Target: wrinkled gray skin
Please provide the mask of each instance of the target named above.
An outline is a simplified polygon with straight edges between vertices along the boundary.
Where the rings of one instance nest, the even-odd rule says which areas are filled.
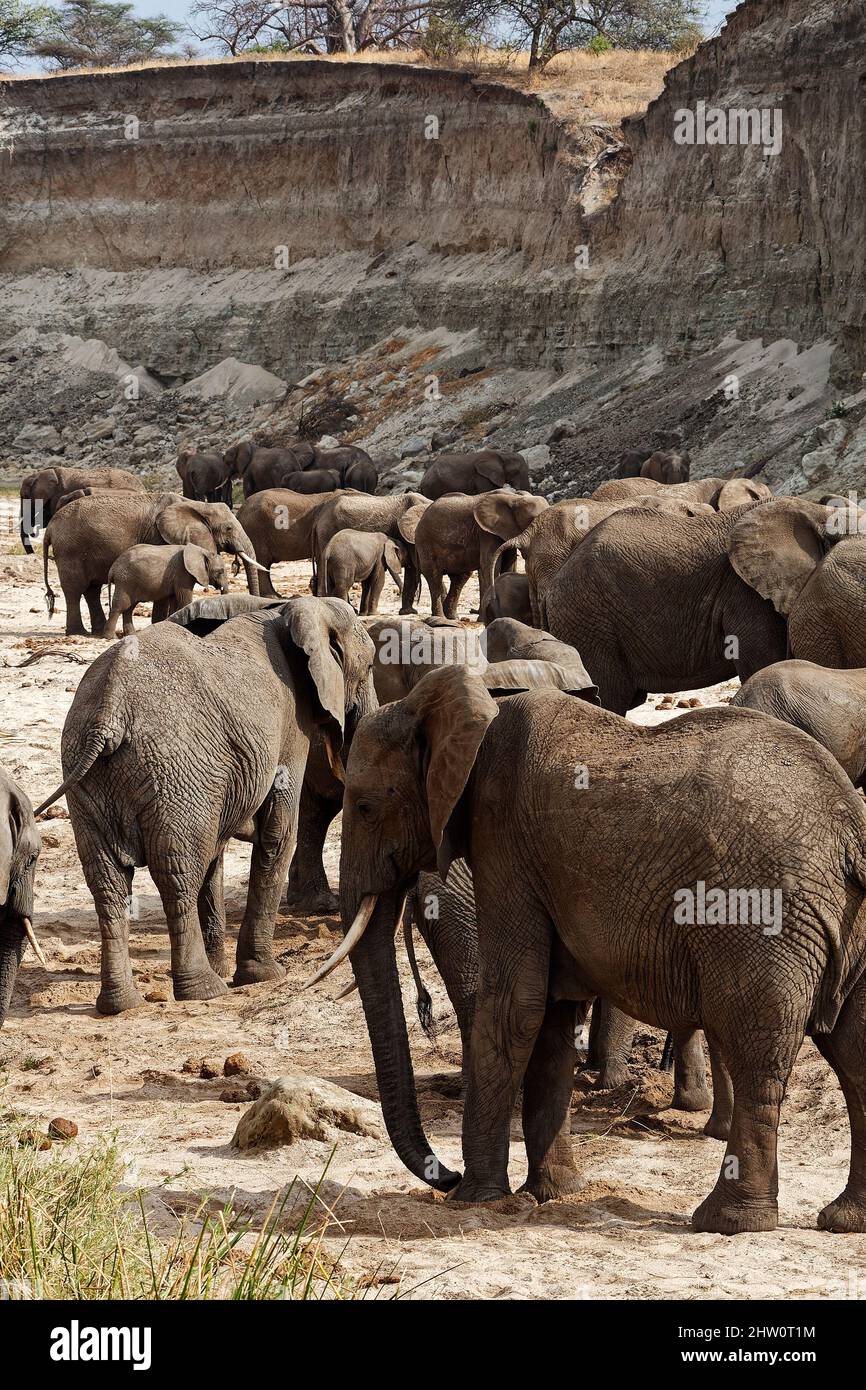
[[[419,570],[428,585],[432,615],[455,618],[461,592],[474,571],[478,570],[480,594],[485,594],[494,582],[493,560],[502,543],[522,533],[540,512],[547,510],[546,499],[525,493],[497,490],[480,496],[448,495],[433,502],[420,517],[414,530],[414,542]],[[443,600],[443,580],[447,575],[450,580],[448,595]]]
[[[823,667],[809,661],[785,660],[766,667],[754,675],[744,684],[731,701],[732,706],[754,709],[796,726],[812,736],[835,757],[856,788],[866,786],[866,668],[840,670]]]
[[[694,1230],[727,1233],[774,1230],[778,1220],[776,1139],[781,1101],[804,1034],[811,1036],[841,1081],[851,1121],[851,1166],[846,1188],[818,1217],[821,1229],[866,1232],[866,808],[830,754],[802,732],[752,711],[702,709],[647,729],[556,691],[540,689],[494,702],[481,680],[454,666],[428,674],[406,699],[362,719],[347,762],[340,869],[341,916],[348,931],[364,898],[375,898],[367,926],[350,953],[371,1039],[383,1116],[396,1152],[413,1175],[465,1202],[496,1201],[509,1193],[508,1160],[513,1107],[521,1087],[528,1190],[540,1201],[560,1197],[580,1185],[569,1139],[575,1005],[597,995],[650,1025],[677,1033],[703,1027],[734,1080],[734,1108],[727,1149],[716,1186],[693,1214]],[[461,856],[472,869],[478,926],[479,973],[463,1124],[464,1176],[447,1170],[431,1150],[420,1121],[395,956],[395,926],[417,872],[446,871]],[[770,935],[753,922],[684,925],[673,922],[672,887],[701,881],[727,891],[759,881],[784,893],[784,930]],[[576,792],[572,773],[579,764],[589,769],[587,785]],[[640,875],[622,868],[640,862]]]
[[[183,496],[190,499],[211,502],[222,502],[232,508],[232,470],[221,454],[215,451],[201,452],[184,450],[179,453],[175,466],[182,483]]]
[[[174,992],[177,999],[209,999],[223,992],[225,916],[222,885],[224,847],[231,837],[253,842],[248,897],[239,935],[234,983],[242,984],[280,978],[285,973],[273,957],[274,920],[295,840],[299,802],[310,740],[318,728],[335,768],[360,716],[375,708],[371,641],[350,608],[339,600],[304,597],[262,611],[242,612],[202,638],[171,620],[116,645],[96,660],[83,677],[67,717],[62,738],[63,785],[44,805],[65,791],[80,859],[95,904],[102,938],[100,1012],[116,1014],[141,1003],[129,960],[127,907],[135,867],[147,866],[161,896],[170,936]],[[178,693],[182,717],[172,720],[165,701],[168,688]],[[204,600],[212,612],[232,612],[233,598]]]
[[[690,459],[688,454],[659,450],[653,453],[641,464],[640,477],[653,480],[664,485],[675,485],[688,482],[690,471]]]
[[[109,640],[116,636],[118,616],[123,615],[123,636],[134,633],[133,610],[139,602],[153,602],[152,622],[156,623],[190,602],[196,582],[205,587],[211,585],[226,593],[229,587],[228,573],[221,556],[207,551],[196,545],[141,545],[133,546],[116,560],[109,571],[108,580],[111,596],[109,616],[103,634]]]
[[[521,454],[497,450],[479,450],[481,451],[459,454],[442,454],[427,468],[419,488],[424,497],[435,500],[449,494],[462,493],[474,495],[509,486],[518,491],[530,491],[529,467]]]
[[[102,490],[144,492],[144,487],[139,478],[120,469],[107,468],[95,469],[80,469],[58,467],[41,469],[29,474],[23,479],[20,489],[21,506],[20,537],[26,554],[33,554],[31,541],[55,514],[59,500],[67,494],[84,488],[93,487]]]
[[[321,557],[331,538],[343,529],[383,532],[396,542],[401,539],[400,521],[417,506],[426,506],[426,500],[418,494],[410,492],[382,497],[344,491],[325,501],[313,524],[313,551],[316,592],[321,596],[324,592],[324,581],[321,574]],[[413,552],[406,553],[400,613],[413,612],[413,602],[420,583]],[[405,538],[411,543],[411,536]]]
[[[333,492],[341,488],[341,474],[335,469],[310,469],[287,474],[283,485],[289,490],[304,494],[327,493]]]
[[[338,447],[329,449],[315,447],[315,466],[320,469],[334,469],[339,473],[341,486],[371,494],[375,493],[378,482],[378,475],[375,465],[367,452],[355,445],[343,445]]]
[[[208,551],[254,556],[253,542],[225,504],[194,502],[175,493],[148,494],[120,493],[81,498],[62,508],[52,520],[43,539],[43,566],[50,617],[55,599],[48,581],[49,547],[53,552],[66,604],[66,634],[85,634],[80,607],[82,596],[87,603],[93,635],[102,635],[106,623],[100,595],[113,563],[130,547],[140,544],[196,544]],[[258,574],[252,565],[243,561],[250,593],[258,594]]]
[[[595,501],[626,503],[643,502],[646,497],[660,496],[669,502],[678,498],[684,502],[701,503],[711,506],[714,510],[728,512],[748,504],[769,499],[773,494],[765,484],[742,478],[725,479],[713,477],[668,485],[647,476],[611,480],[599,486],[592,495]]]
[[[20,963],[26,946],[25,919],[32,921],[34,906],[34,878],[36,861],[41,848],[41,841],[29,799],[23,791],[4,771],[0,769],[0,1029],[5,1021],[10,1006]]]
[[[548,629],[563,640],[577,646],[598,684],[603,705],[622,714],[645,699],[648,691],[670,692],[715,684],[736,674],[744,682],[756,671],[789,655],[833,667],[866,666],[866,539],[857,535],[840,538],[827,529],[833,510],[796,499],[776,498],[735,512],[684,520],[629,510],[612,515],[593,529],[555,576],[544,599]]]
[[[283,488],[271,488],[251,496],[238,511],[238,520],[251,539],[257,561],[267,568],[278,562],[312,559],[314,555],[314,526],[320,510],[333,500],[333,494],[305,495]],[[278,597],[269,573],[260,575],[260,591],[263,596]]]
[[[479,613],[480,619],[487,627],[493,621],[503,618],[513,618],[528,625],[532,624],[532,609],[529,578],[526,574],[508,572],[499,575],[482,598]]]
[[[401,591],[404,549],[383,532],[369,532],[346,529],[337,533],[327,544],[321,558],[321,576],[326,594],[348,602],[350,589],[357,583],[361,584],[360,614],[376,614],[387,572]]]

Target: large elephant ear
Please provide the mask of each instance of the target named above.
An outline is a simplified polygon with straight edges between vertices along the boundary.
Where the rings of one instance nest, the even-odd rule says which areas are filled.
[[[284,605],[281,624],[287,640],[283,643],[296,684],[298,722],[310,737],[315,729],[322,734],[331,770],[340,781],[346,780],[341,754],[345,725],[346,692],[343,665],[345,654],[341,641],[345,634],[345,622],[339,622],[332,601],[303,596],[291,600]]]
[[[198,545],[186,544],[183,551],[183,561],[184,567],[190,576],[203,586],[207,587],[209,578],[206,553]]]
[[[546,499],[516,492],[497,491],[483,494],[473,508],[473,517],[481,529],[498,536],[504,541],[509,540],[522,533],[539,513],[547,508]]]
[[[488,691],[494,694],[504,695],[546,688],[580,696],[594,703],[598,703],[598,687],[594,684],[575,651],[574,663],[569,666],[542,659],[515,658],[490,664],[484,673],[483,679]]]
[[[401,536],[410,544],[414,544],[417,527],[428,505],[426,501],[422,504],[417,503],[410,507],[398,520],[397,525]]]
[[[228,594],[198,599],[171,614],[168,620],[186,628],[196,635],[205,636],[234,617],[252,612],[282,607],[286,601],[283,597],[266,598],[243,593]]]
[[[714,507],[720,512],[729,512],[753,502],[771,499],[773,495],[769,487],[762,483],[740,478],[730,479],[723,484],[713,500]]]
[[[156,518],[156,527],[163,540],[170,544],[196,544],[210,552],[214,552],[214,543],[212,534],[201,514],[193,503],[178,499],[164,502],[159,508]]]
[[[733,526],[728,547],[731,564],[739,576],[763,597],[771,601],[775,609],[784,617],[789,614],[800,592],[825,554],[825,530],[829,509],[818,504],[786,499],[777,499],[759,505],[746,512]]]
[[[439,667],[426,674],[405,699],[405,706],[417,722],[424,752],[423,763],[431,836],[436,851],[440,874],[445,878],[450,864],[465,848],[448,832],[449,822],[466,786],[486,731],[499,710],[481,679],[462,666]]]

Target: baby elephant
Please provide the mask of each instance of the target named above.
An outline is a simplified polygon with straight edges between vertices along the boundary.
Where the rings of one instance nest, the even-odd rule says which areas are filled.
[[[123,636],[134,634],[133,611],[138,602],[153,601],[152,622],[157,622],[191,601],[195,584],[212,585],[224,593],[228,592],[228,575],[221,556],[207,551],[195,544],[156,545],[140,544],[131,547],[115,560],[109,571],[110,612],[103,632],[105,639],[115,638],[118,617],[123,614]]]
[[[401,585],[402,556],[398,545],[384,533],[344,529],[335,534],[327,544],[321,559],[324,594],[349,601],[349,592],[354,583],[361,583],[361,599],[359,612],[363,615],[376,613],[384,582],[386,568],[399,589]]]

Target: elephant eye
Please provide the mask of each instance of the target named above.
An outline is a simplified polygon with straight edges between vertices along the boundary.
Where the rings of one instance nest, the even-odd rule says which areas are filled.
[[[361,800],[356,803],[356,809],[359,815],[363,819],[368,819],[373,813],[373,807],[369,802]]]

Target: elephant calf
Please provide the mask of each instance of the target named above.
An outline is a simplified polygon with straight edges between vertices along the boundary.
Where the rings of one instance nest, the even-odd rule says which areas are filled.
[[[138,603],[148,601],[153,603],[152,621],[156,623],[190,602],[195,584],[212,585],[224,593],[228,592],[228,574],[221,556],[207,551],[195,544],[177,545],[159,545],[141,544],[130,547],[111,566],[108,576],[109,589],[113,589],[109,615],[103,634],[109,640],[115,637],[118,617],[123,614],[123,636],[134,634],[133,611]]]
[[[361,584],[360,614],[376,614],[384,582],[386,569],[400,590],[402,585],[403,555],[396,542],[383,532],[368,532],[351,529],[344,529],[331,538],[321,556],[322,577],[325,595],[348,601],[350,588],[357,583]]]

